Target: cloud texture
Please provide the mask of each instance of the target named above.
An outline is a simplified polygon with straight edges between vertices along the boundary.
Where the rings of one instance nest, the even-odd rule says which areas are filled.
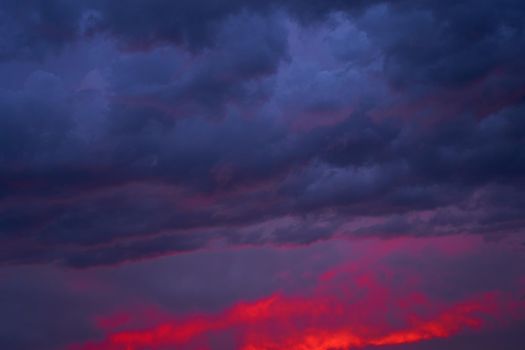
[[[0,87],[0,264],[58,263],[73,267],[86,267],[196,250],[217,244],[250,245],[300,245],[336,237],[417,235],[480,234],[492,239],[523,232],[525,145],[524,97],[525,93],[523,4],[519,1],[412,2],[224,1],[131,1],[125,5],[101,1],[4,1],[0,7],[3,20],[0,37],[1,72],[6,77]]]

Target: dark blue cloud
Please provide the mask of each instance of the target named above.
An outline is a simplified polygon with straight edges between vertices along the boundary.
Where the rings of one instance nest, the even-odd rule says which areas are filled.
[[[306,244],[338,234],[391,236],[466,232],[494,236],[521,232],[522,222],[519,216],[525,168],[523,106],[525,91],[523,24],[518,18],[525,8],[515,1],[465,3],[400,1],[395,3],[294,1],[272,2],[127,2],[84,1],[74,4],[6,1],[0,7],[1,15],[10,19],[2,29],[2,69],[10,78],[0,84],[0,235],[0,263],[11,264],[56,262],[78,267],[105,264],[199,249],[219,241],[231,244]],[[426,212],[424,220],[415,214]]]

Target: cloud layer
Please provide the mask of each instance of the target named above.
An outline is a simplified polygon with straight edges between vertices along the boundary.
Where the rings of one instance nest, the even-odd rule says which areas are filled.
[[[103,0],[68,3],[60,1],[4,1],[0,7],[0,46],[1,72],[5,79],[0,85],[0,264],[57,263],[73,267],[89,267],[196,250],[216,245],[300,245],[336,237],[389,237],[408,235],[480,234],[492,239],[523,232],[525,156],[525,93],[523,4],[519,1],[463,1],[382,2],[256,1],[131,1],[124,6]]]

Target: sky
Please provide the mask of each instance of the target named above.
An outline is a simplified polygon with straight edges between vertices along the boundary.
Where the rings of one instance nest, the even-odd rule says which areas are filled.
[[[525,343],[525,81],[525,2],[518,0],[265,0],[127,0],[1,0],[0,9],[0,348],[7,350],[275,350],[522,350]]]

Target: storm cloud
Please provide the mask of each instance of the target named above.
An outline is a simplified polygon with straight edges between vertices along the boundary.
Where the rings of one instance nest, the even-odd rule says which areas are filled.
[[[0,264],[57,263],[73,267],[87,267],[192,251],[215,245],[301,245],[336,237],[478,234],[491,240],[522,232],[525,188],[525,61],[524,4],[519,1],[469,1],[373,2],[321,1],[208,1],[174,2],[156,0],[119,3],[112,1],[4,1],[0,7],[0,46],[1,72],[6,78],[0,85]],[[63,61],[76,61],[72,66],[62,65]]]

